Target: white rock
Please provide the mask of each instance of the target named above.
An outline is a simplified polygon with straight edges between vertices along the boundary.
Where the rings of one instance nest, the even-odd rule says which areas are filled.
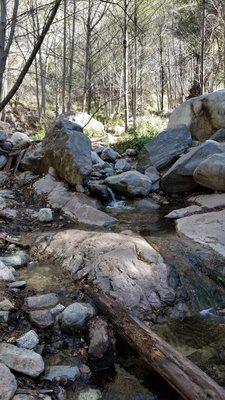
[[[24,335],[17,339],[17,345],[20,347],[28,349],[32,349],[36,347],[39,342],[39,338],[37,334],[34,330],[30,330],[30,331],[24,334]]]
[[[30,143],[32,141],[28,136],[27,134],[19,132],[15,132],[15,134],[14,132],[10,139],[14,146],[22,146],[22,145]]]
[[[38,215],[38,220],[41,222],[51,222],[53,219],[53,214],[51,209],[49,208],[43,208],[39,210]]]
[[[0,260],[0,281],[15,281],[15,278],[13,274],[13,270],[7,266],[2,262]]]

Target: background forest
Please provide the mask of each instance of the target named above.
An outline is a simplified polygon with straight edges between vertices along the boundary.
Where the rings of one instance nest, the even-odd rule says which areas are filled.
[[[0,89],[2,101],[14,84],[16,88],[10,110],[22,104],[37,112],[36,115],[41,127],[50,117],[69,110],[77,110],[93,114],[103,122],[114,121],[122,121],[125,125],[125,129],[136,127],[144,116],[151,112],[164,114],[187,98],[224,87],[225,79],[225,4],[223,0],[86,0],[67,0],[61,1],[39,0],[1,0],[0,57],[2,61],[0,67]],[[44,41],[33,60],[31,67],[24,73],[25,79],[20,87],[17,81],[45,28],[54,6],[57,12],[44,37]],[[8,120],[4,111],[2,118]]]

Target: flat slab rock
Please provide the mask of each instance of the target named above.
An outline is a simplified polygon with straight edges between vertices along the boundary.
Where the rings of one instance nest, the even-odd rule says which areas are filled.
[[[56,262],[60,262],[65,269],[70,271],[74,279],[80,279],[84,277],[98,288],[111,294],[127,306],[135,310],[146,310],[157,309],[169,304],[173,304],[175,297],[174,291],[169,287],[167,282],[168,274],[167,267],[159,253],[155,250],[141,237],[115,233],[90,232],[75,230],[68,230],[54,234],[43,235],[37,242],[33,249],[33,254],[41,260],[46,260]]]
[[[19,348],[11,344],[7,343],[0,343],[0,362],[4,363],[7,367],[15,371],[20,372],[26,375],[33,377],[38,377],[44,370],[44,363],[42,357],[38,354],[31,350]]]
[[[190,201],[208,209],[213,209],[217,207],[225,207],[225,193],[220,193],[222,194],[215,194],[203,195],[193,196],[188,199],[188,201]]]
[[[212,249],[224,257],[225,255],[225,210],[221,210],[223,211],[218,211],[206,213],[199,215],[193,215],[188,217],[182,218],[177,221],[177,228],[178,232],[183,234],[196,242],[208,247]]]
[[[175,210],[174,210],[167,215],[166,214],[165,218],[172,219],[177,219],[188,216],[201,211],[202,209],[203,208],[197,205],[192,205],[187,207]]]
[[[62,182],[58,181],[51,175],[47,173],[47,175],[35,182],[33,186],[37,194],[47,196],[49,205],[55,209],[60,210],[74,220],[86,225],[104,227],[115,223],[117,220],[109,215],[99,210],[98,209],[99,203],[95,200],[82,193],[70,192],[66,184]]]

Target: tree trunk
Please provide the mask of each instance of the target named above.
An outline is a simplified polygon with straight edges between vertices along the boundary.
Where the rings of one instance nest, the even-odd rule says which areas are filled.
[[[124,12],[123,43],[123,56],[124,84],[124,112],[125,128],[125,132],[128,132],[129,126],[129,67],[128,63],[129,59],[129,49],[128,42],[129,44],[128,27],[128,1],[130,0],[124,0]]]
[[[63,68],[62,87],[62,113],[65,113],[66,109],[66,105],[65,107],[66,101],[65,99],[66,95],[66,63],[66,47],[67,45],[66,40],[67,26],[66,22],[67,8],[67,0],[64,0],[64,13],[63,30],[64,30],[63,37]]]
[[[165,380],[169,383],[169,385],[179,393],[184,400],[225,400],[225,390],[221,387],[194,364],[174,349],[156,334],[138,320],[133,317],[125,310],[121,306],[116,300],[102,292],[98,292],[87,286],[85,290],[86,295],[94,301],[102,313],[106,315],[114,324],[118,332],[141,356],[147,363],[152,368]]]
[[[38,52],[51,26],[62,0],[55,0],[55,2],[49,17],[43,29],[41,34],[38,38],[37,42],[32,51],[25,65],[19,75],[15,83],[9,92],[0,104],[0,111],[2,111],[15,94],[18,90],[22,83]]]
[[[203,94],[204,88],[204,67],[205,49],[205,40],[206,22],[206,0],[202,0],[202,22],[201,41],[201,53],[200,72],[200,90],[201,94]]]
[[[75,47],[75,37],[76,19],[76,0],[74,0],[73,4],[73,8],[72,27],[72,31],[71,50],[70,60],[69,69],[69,74],[68,93],[68,103],[67,108],[69,112],[71,110],[72,102],[72,90],[73,72],[74,59]]]
[[[5,57],[6,39],[6,35],[7,15],[7,7],[6,0],[1,0],[0,5],[0,19],[1,17],[0,26],[0,101],[2,100],[3,94],[3,84],[4,76],[6,61]]]
[[[162,112],[164,109],[164,98],[165,80],[165,74],[163,60],[163,46],[162,33],[160,28],[159,39],[159,44],[160,62],[160,111]]]

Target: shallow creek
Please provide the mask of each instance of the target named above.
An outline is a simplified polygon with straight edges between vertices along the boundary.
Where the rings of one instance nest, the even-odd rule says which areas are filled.
[[[223,260],[211,254],[200,246],[176,235],[174,222],[163,218],[167,213],[176,208],[174,204],[162,206],[159,210],[137,210],[130,204],[119,203],[119,206],[108,208],[107,212],[117,217],[119,223],[111,229],[118,232],[126,230],[131,230],[140,234],[154,247],[161,253],[170,268],[170,283],[177,291],[181,291],[181,298],[185,300],[190,310],[190,316],[182,318],[171,318],[168,322],[151,326],[157,333],[163,337],[177,349],[187,356],[221,384],[225,386],[225,319],[210,318],[200,315],[201,310],[218,306],[222,307],[225,297],[225,286],[222,275],[217,272],[223,269]],[[117,343],[117,362],[115,370],[93,374],[92,378],[68,388],[67,393],[68,400],[97,400],[96,393],[94,397],[84,395],[86,390],[93,388],[99,390],[102,400],[175,400],[179,398],[157,377],[149,371],[142,361],[134,354],[132,350],[119,339]],[[65,276],[65,272],[57,265],[34,264],[29,267],[20,269],[20,279],[26,280],[29,288],[37,293],[45,293],[54,292],[58,293],[64,305],[69,304],[77,298],[78,289],[69,276]],[[46,365],[67,364],[78,364],[81,360],[78,352],[74,351],[69,347],[61,348],[55,353],[51,351],[44,356]],[[182,207],[180,203],[177,208]]]
[[[160,210],[140,210],[125,208],[116,208],[109,211],[120,220],[116,227],[117,232],[129,229],[138,233],[146,239],[163,257],[166,263],[170,268],[170,284],[178,291],[182,291],[183,298],[189,309],[189,316],[170,318],[167,323],[155,324],[150,327],[175,348],[193,361],[219,383],[225,387],[225,317],[218,317],[214,312],[215,307],[225,309],[225,297],[224,260],[202,246],[176,234],[175,223],[163,217],[172,209],[184,207],[182,204],[171,204],[162,206]]]

